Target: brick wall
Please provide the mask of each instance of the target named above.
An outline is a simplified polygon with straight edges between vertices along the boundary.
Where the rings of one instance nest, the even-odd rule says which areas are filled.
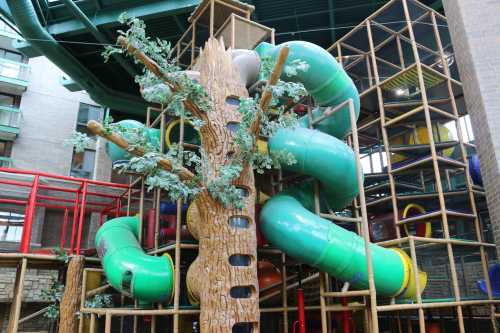
[[[476,137],[482,172],[497,250],[500,249],[500,21],[497,16],[500,11],[500,1],[494,0],[473,1],[469,0],[444,0],[443,2],[463,86],[467,106]]]

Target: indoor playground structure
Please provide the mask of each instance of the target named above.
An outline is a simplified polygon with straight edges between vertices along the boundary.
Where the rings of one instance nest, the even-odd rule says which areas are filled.
[[[154,89],[167,89],[169,99],[182,89],[181,79],[169,82],[169,75],[185,75],[189,85],[201,85],[211,102],[210,111],[204,112],[196,94],[185,94],[180,102],[192,117],[173,115],[168,104],[151,104],[141,117],[119,116],[115,124],[126,134],[121,135],[93,120],[87,124],[88,131],[100,137],[115,168],[123,168],[127,182],[102,210],[91,211],[101,217],[91,248],[80,247],[89,191],[86,181],[77,189],[73,225],[66,280],[59,327],[80,332],[172,332],[176,333],[339,332],[495,332],[500,278],[494,245],[488,237],[490,227],[479,163],[462,92],[444,15],[413,0],[391,0],[327,49],[302,39],[276,43],[274,30],[249,19],[254,7],[234,0],[203,0],[190,15],[189,26],[170,52],[181,71],[168,74],[159,59],[152,59],[128,34],[118,38],[118,47],[159,82]],[[257,133],[248,151],[270,157],[285,153],[292,162],[254,172],[248,160],[225,187],[234,186],[243,199],[240,207],[225,205],[210,186],[243,148],[233,141],[249,117],[254,117],[249,130]],[[147,155],[146,147],[154,147],[162,153],[154,163],[183,182],[196,184],[200,190],[188,200],[171,200],[169,190],[157,187],[148,189],[146,171],[126,169],[135,159]],[[57,42],[36,45],[37,27],[27,23],[14,11],[24,0],[10,6],[20,30],[32,36],[34,45],[57,62]],[[265,136],[259,130],[261,118],[280,119],[280,110],[297,118],[295,126],[283,126]],[[305,87],[305,94],[299,98],[273,97],[271,88],[279,83]],[[258,105],[251,116],[238,111],[247,98],[256,98]],[[202,175],[182,158],[185,153],[203,160]],[[89,306],[95,295],[110,294],[111,306]],[[136,133],[142,133],[142,146],[131,144]],[[177,164],[163,156],[176,152]],[[36,207],[36,188],[28,204]],[[23,253],[29,253],[29,238],[25,239]],[[65,230],[59,247],[66,251]],[[63,230],[69,228],[67,208]],[[14,314],[14,326],[20,319],[20,311]],[[24,260],[18,275],[29,265]]]

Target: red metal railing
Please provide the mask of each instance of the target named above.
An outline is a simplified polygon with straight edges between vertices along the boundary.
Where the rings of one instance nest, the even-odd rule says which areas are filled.
[[[104,215],[111,215],[118,216],[122,215],[122,199],[126,199],[129,192],[129,185],[64,176],[41,172],[6,168],[0,168],[0,184],[31,189],[27,200],[7,198],[0,198],[0,203],[19,205],[25,205],[25,216],[22,237],[20,242],[19,253],[29,253],[33,229],[33,225],[37,207],[45,207],[51,209],[59,209],[64,211],[64,217],[59,236],[59,245],[61,249],[65,247],[69,221],[70,209],[73,214],[69,251],[71,253],[81,254],[85,215],[89,213],[99,213],[99,224],[104,223]],[[33,181],[24,181],[7,179],[8,174],[31,176]],[[65,186],[42,184],[50,181],[62,182]],[[74,195],[74,200],[54,195],[62,193],[69,195]],[[38,190],[47,190],[50,194],[40,194]],[[110,193],[112,188],[118,193]],[[93,200],[88,199],[93,196]],[[92,185],[93,190],[89,189]]]

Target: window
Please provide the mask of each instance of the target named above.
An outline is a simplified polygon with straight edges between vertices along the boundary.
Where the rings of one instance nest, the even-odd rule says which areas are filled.
[[[0,93],[0,106],[14,107],[18,107],[19,105],[19,97],[17,96],[7,94],[3,93]]]
[[[18,242],[21,240],[24,220],[24,214],[8,211],[0,210],[0,241]]]
[[[103,109],[101,107],[87,104],[83,103],[80,103],[78,115],[77,120],[77,131],[87,134],[89,136],[94,137],[94,135],[87,130],[87,124],[89,120],[101,121],[103,113]]]
[[[85,151],[81,153],[73,152],[72,162],[70,175],[75,177],[84,178],[92,178],[93,176],[96,152],[92,149],[85,149]],[[100,107],[84,103],[80,103],[77,119],[76,130],[79,132],[87,134],[90,137],[96,137],[87,130],[87,121],[92,120],[101,121],[103,114],[103,109]]]
[[[0,49],[0,75],[6,77],[22,80],[27,80],[29,73],[29,66],[25,63],[27,63],[27,58],[20,53],[10,51],[4,49]]]
[[[10,141],[0,140],[0,157],[10,157],[11,155],[12,146],[12,142]]]
[[[71,176],[82,178],[92,178],[93,176],[95,157],[96,154],[94,150],[87,149],[83,152],[79,153],[74,152],[73,155],[71,169]]]
[[[0,58],[6,59],[12,61],[22,63],[27,63],[27,59],[23,54],[4,49],[0,49]]]
[[[4,32],[13,35],[17,35],[17,32],[14,30],[2,20],[0,20],[0,32]]]

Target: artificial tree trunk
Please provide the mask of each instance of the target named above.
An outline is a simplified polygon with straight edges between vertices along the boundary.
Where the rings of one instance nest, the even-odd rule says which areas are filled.
[[[248,332],[248,326],[255,333],[259,331],[259,310],[255,218],[254,220],[255,192],[253,169],[247,164],[234,184],[247,192],[243,209],[226,208],[206,191],[196,197],[196,203],[199,216],[197,229],[199,240],[199,254],[188,273],[190,292],[201,302],[200,327],[202,333],[217,333]],[[205,178],[208,184],[217,174],[220,168],[230,163],[232,157],[238,155],[238,147],[233,141],[231,129],[226,124],[231,123],[239,123],[241,119],[235,99],[248,96],[248,92],[240,79],[239,73],[232,63],[230,51],[226,51],[223,43],[211,37],[206,44],[196,66],[200,73],[200,82],[205,88],[213,102],[213,110],[205,115],[206,125],[201,128],[201,142],[208,158],[207,174]]]
[[[76,314],[79,312],[83,273],[85,260],[84,256],[76,256],[71,258],[67,269],[66,280],[63,297],[60,304],[60,313],[59,332],[72,333],[77,331],[78,327],[78,319]]]

